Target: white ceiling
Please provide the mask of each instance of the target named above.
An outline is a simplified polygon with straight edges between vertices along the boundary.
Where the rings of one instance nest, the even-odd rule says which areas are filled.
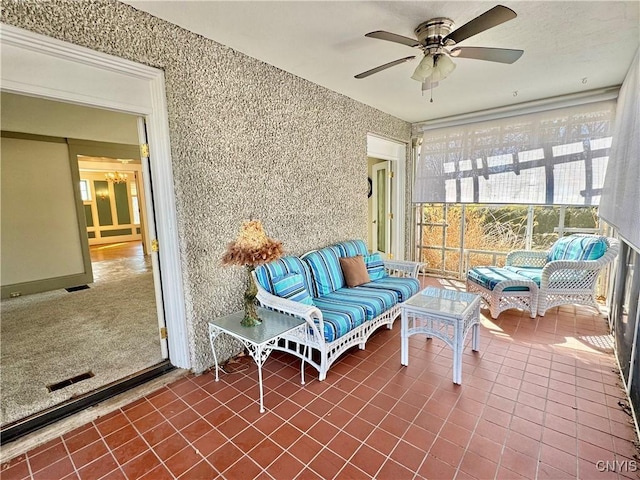
[[[459,46],[478,46],[522,49],[526,53],[513,65],[467,59],[454,59],[457,69],[433,91],[433,104],[421,91],[421,84],[410,78],[418,60],[402,64],[361,80],[354,79],[354,75],[387,62],[415,54],[421,57],[419,51],[400,44],[364,37],[367,32],[383,30],[411,37],[417,24],[434,17],[449,17],[455,21],[455,29],[496,5],[498,1],[385,1],[381,2],[367,1],[178,1],[126,0],[128,4],[253,57],[407,121],[416,122],[621,84],[640,42],[639,2],[587,1],[508,1],[500,3],[517,12],[517,18],[461,42]]]

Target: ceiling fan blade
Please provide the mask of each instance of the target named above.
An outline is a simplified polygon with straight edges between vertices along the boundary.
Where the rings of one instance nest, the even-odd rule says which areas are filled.
[[[451,50],[451,56],[458,58],[465,58],[482,60],[502,63],[511,64],[518,60],[524,52],[523,50],[482,47],[456,47]]]
[[[503,23],[517,17],[516,13],[512,10],[501,5],[498,5],[480,15],[452,32],[443,39],[444,44],[448,40],[453,40],[456,44],[472,36],[482,32]]]
[[[393,61],[361,73],[355,76],[356,79],[361,79],[389,68],[411,60],[415,59],[415,56],[411,56]]]
[[[375,31],[365,34],[366,37],[375,38],[379,39],[403,44],[412,47],[416,47],[421,44],[415,39],[392,33],[384,31]]]

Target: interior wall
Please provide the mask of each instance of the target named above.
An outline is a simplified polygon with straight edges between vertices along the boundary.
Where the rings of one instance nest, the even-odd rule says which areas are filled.
[[[2,254],[1,273],[2,286],[11,285],[84,273],[84,267],[72,181],[67,144],[11,138],[1,138],[1,200],[2,212],[0,221],[2,234],[0,245]]]
[[[16,293],[27,294],[80,285],[92,281],[87,246],[83,245],[74,193],[73,174],[70,167],[68,138],[72,137],[74,143],[100,140],[111,145],[118,141],[134,144],[133,151],[138,153],[137,116],[11,93],[1,92],[0,97],[0,121],[3,131],[24,134],[26,139],[2,138],[2,263],[1,278],[3,298]]]
[[[4,131],[18,132],[42,135],[135,145],[139,143],[137,135],[137,117],[127,114],[27,96],[4,92],[0,93],[1,111],[0,120]]]
[[[236,237],[242,220],[261,219],[268,235],[281,240],[288,254],[297,254],[349,238],[367,239],[367,132],[406,142],[410,140],[410,124],[360,103],[120,3],[66,2],[53,1],[45,3],[6,1],[0,15],[2,22],[163,69],[165,77],[183,278],[193,369],[199,371],[213,364],[207,333],[207,319],[241,309],[245,283],[245,269],[221,266],[220,259],[227,244]]]

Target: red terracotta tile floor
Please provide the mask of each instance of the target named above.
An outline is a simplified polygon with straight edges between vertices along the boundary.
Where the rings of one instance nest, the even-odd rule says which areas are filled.
[[[331,369],[326,380],[320,383],[314,370],[307,369],[307,385],[300,385],[299,362],[293,357],[275,351],[264,366],[266,413],[259,414],[256,366],[235,374],[223,374],[217,383],[212,372],[189,375],[137,401],[2,464],[1,479],[210,479],[214,478],[237,479],[492,479],[636,478],[635,429],[619,402],[626,403],[605,322],[593,309],[569,306],[550,310],[544,318],[530,319],[526,313],[511,309],[492,321],[483,309],[480,351],[473,353],[468,343],[464,351],[462,386],[452,384],[452,352],[442,341],[411,337],[409,367],[400,366],[400,323],[397,319],[393,330],[381,329],[368,342],[365,350],[351,349]],[[424,282],[453,288],[446,280],[428,279]]]

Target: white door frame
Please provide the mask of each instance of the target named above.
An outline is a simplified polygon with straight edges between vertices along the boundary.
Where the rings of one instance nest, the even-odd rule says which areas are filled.
[[[391,252],[394,259],[404,260],[405,248],[404,249],[405,239],[404,231],[406,222],[405,213],[405,205],[406,197],[405,193],[406,177],[406,144],[374,134],[367,133],[367,156],[370,157],[390,161],[390,166],[394,176],[391,180],[392,186],[391,207],[394,217],[397,221],[392,222],[391,237]]]
[[[390,161],[383,161],[375,164],[371,166],[372,190],[372,216],[373,220],[371,225],[372,231],[372,243],[371,247],[373,251],[381,254],[385,258],[390,258],[387,253],[393,253],[391,238],[391,233],[392,223],[388,213],[392,213],[391,206],[391,191],[390,165]],[[379,226],[379,211],[381,207],[384,212],[385,232],[384,242],[386,251],[382,252],[379,248],[379,238],[376,230]],[[385,204],[381,206],[378,202],[378,191],[379,187],[378,176],[380,170],[384,170]]]
[[[2,49],[0,88],[4,91],[140,115],[145,117],[151,155],[146,165],[152,171],[155,212],[151,211],[151,201],[146,202],[148,219],[155,214],[159,250],[153,260],[161,263],[162,297],[157,298],[157,302],[163,302],[168,333],[169,359],[174,366],[187,369],[191,366],[178,242],[177,223],[170,150],[164,74],[161,70],[95,51],[15,27],[2,24],[0,31],[0,45]],[[145,191],[150,187],[150,178],[145,174]]]

